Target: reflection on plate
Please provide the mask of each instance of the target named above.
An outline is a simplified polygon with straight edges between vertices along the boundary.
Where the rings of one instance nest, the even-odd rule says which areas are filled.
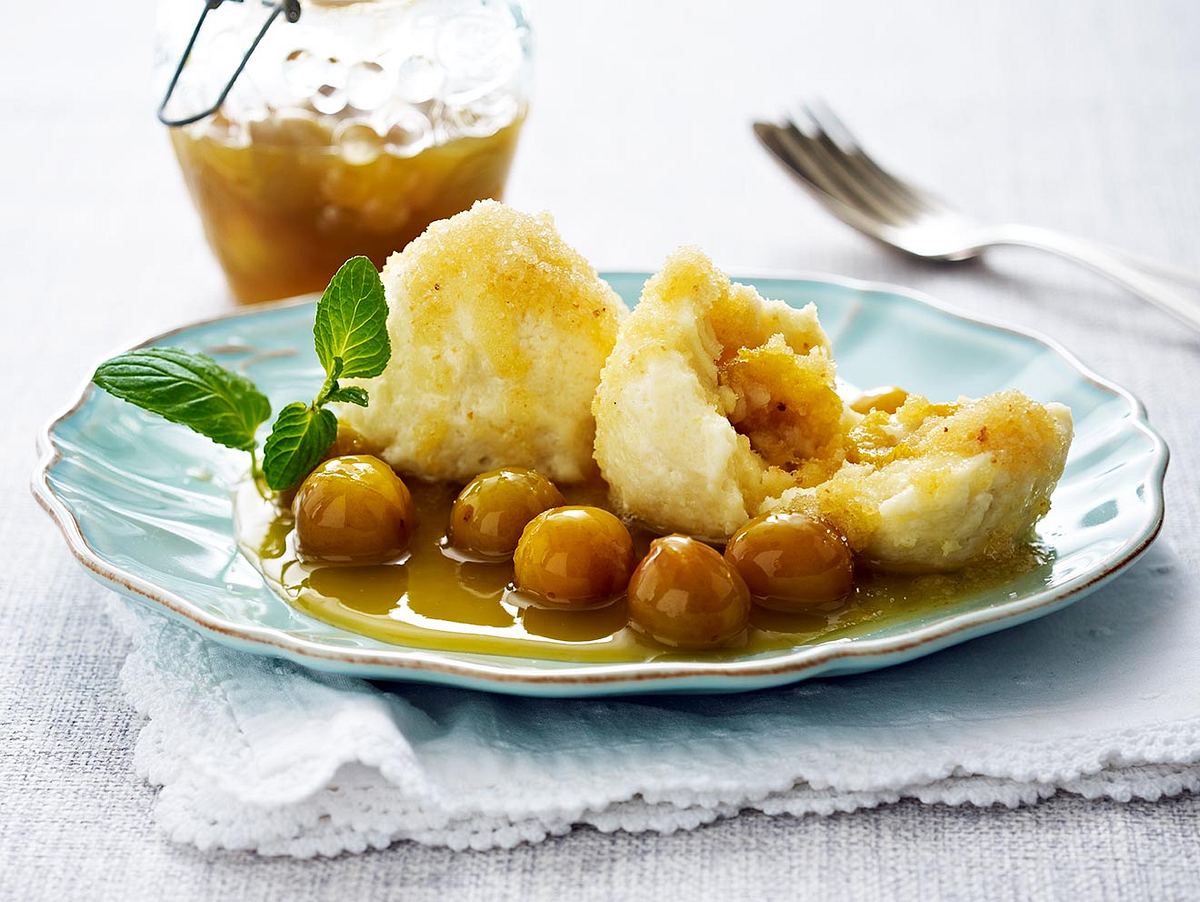
[[[963,316],[902,289],[833,279],[745,279],[765,295],[799,305],[815,300],[845,379],[861,387],[892,382],[934,398],[1018,388],[1040,401],[1062,401],[1074,412],[1076,436],[1051,512],[1037,527],[1044,562],[1009,581],[964,593],[946,604],[915,606],[909,616],[883,618],[848,635],[821,636],[797,645],[715,657],[674,655],[634,662],[587,661],[402,647],[339,629],[285,603],[238,552],[232,524],[232,493],[245,465],[243,454],[219,451],[203,439],[91,388],[43,435],[43,459],[34,480],[34,492],[61,527],[73,551],[99,580],[126,595],[155,603],[219,641],[252,652],[284,657],[315,668],[368,677],[426,680],[520,694],[567,696],[626,692],[750,690],[820,675],[858,672],[895,664],[1050,612],[1077,599],[1130,564],[1151,543],[1161,524],[1166,447],[1129,393],[1093,375],[1060,348],[1040,338]],[[278,403],[301,395],[321,378],[311,350],[312,303],[301,300],[199,323],[153,340],[211,353],[226,365],[246,371]],[[636,300],[646,274],[616,272],[605,276],[627,302]]]

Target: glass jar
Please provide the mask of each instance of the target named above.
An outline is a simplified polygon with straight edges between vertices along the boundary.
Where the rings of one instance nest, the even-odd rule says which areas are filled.
[[[501,197],[527,108],[531,39],[521,2],[502,0],[301,0],[297,22],[277,14],[216,112],[170,130],[171,141],[209,241],[240,301],[251,302],[322,290],[336,269],[348,258],[362,253],[379,266],[434,221],[468,208],[475,200]],[[212,106],[276,4],[261,0],[209,1],[211,8],[161,119],[185,119]],[[165,90],[207,0],[160,0],[157,75]]]

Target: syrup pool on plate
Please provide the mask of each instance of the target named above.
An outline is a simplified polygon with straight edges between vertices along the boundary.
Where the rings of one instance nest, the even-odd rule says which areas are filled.
[[[468,562],[445,552],[442,541],[459,486],[407,480],[418,520],[407,557],[396,563],[363,566],[306,562],[297,554],[293,516],[260,495],[251,483],[241,485],[234,500],[239,547],[275,592],[301,612],[346,630],[400,646],[582,662],[640,662],[652,660],[726,660],[834,639],[861,636],[887,624],[954,606],[1005,583],[1042,562],[1040,550],[1032,546],[1008,562],[951,573],[916,576],[858,573],[853,591],[844,599],[814,606],[802,613],[784,613],[754,604],[745,642],[717,650],[683,652],[660,645],[629,628],[627,602],[622,598],[595,610],[557,610],[529,605],[511,589],[513,562]],[[568,503],[603,505],[607,488],[597,483],[562,489]],[[640,560],[654,536],[634,529],[635,551]]]

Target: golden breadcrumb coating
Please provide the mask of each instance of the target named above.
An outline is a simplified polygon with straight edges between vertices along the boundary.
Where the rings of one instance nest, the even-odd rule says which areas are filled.
[[[962,400],[953,404],[935,404],[913,395],[892,415],[876,410],[851,429],[847,463],[829,480],[813,488],[795,487],[762,504],[761,512],[779,508],[809,511],[822,517],[843,533],[862,562],[879,569],[912,572],[951,570],[984,558],[998,559],[1010,555],[1050,507],[1050,496],[1062,473],[1072,434],[1070,410],[1061,404],[1041,405],[1013,389],[974,400]]]
[[[843,461],[846,432],[854,420],[837,394],[829,345],[812,304],[799,310],[782,302],[765,300],[751,287],[732,283],[698,250],[686,248],[675,253],[644,287],[640,302],[623,323],[614,350],[603,371],[593,407],[596,423],[595,456],[619,512],[660,529],[716,539],[730,536],[768,498],[795,484],[812,485],[831,475]]]
[[[360,382],[371,394],[367,409],[346,405],[340,415],[398,470],[426,479],[465,481],[488,469],[506,465],[530,467],[559,482],[579,481],[595,471],[592,455],[594,428],[591,407],[601,368],[613,346],[624,304],[587,261],[560,238],[548,213],[532,217],[493,201],[480,201],[468,211],[431,225],[426,232],[388,260],[382,274],[389,306],[390,363],[382,376]]]

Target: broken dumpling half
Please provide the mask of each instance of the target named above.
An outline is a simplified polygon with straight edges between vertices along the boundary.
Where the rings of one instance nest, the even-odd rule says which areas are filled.
[[[1051,493],[1063,471],[1072,435],[1071,411],[1061,404],[1040,404],[1011,389],[978,399],[938,405],[918,396],[911,397],[894,413],[872,411],[851,431],[846,463],[831,479],[815,487],[795,487],[764,503],[761,510],[791,509],[817,514],[844,534],[860,561],[879,569],[912,572],[952,570],[982,559],[1002,559],[1027,539],[1034,524],[1049,510]]]
[[[856,412],[839,397],[829,345],[812,305],[800,309],[762,298],[753,288],[732,283],[699,251],[684,249],[646,284],[640,303],[622,325],[615,348],[603,371],[594,404],[596,427],[595,455],[619,512],[661,530],[723,541],[752,517],[781,509],[803,512],[824,521],[845,537],[858,562],[877,569],[913,572],[950,571],[981,560],[1002,558],[1028,538],[1031,528],[1049,509],[1049,497],[1062,473],[1072,434],[1070,410],[1059,404],[1041,405],[1015,390],[943,405],[913,395],[896,408]]]
[[[795,485],[815,485],[832,475],[844,460],[847,434],[856,417],[838,397],[828,341],[812,304],[800,309],[761,297],[752,287],[733,283],[696,249],[683,249],[668,259],[663,270],[647,282],[638,305],[624,321],[615,348],[603,371],[594,404],[596,427],[595,457],[619,511],[664,532],[675,531],[712,539],[728,538],[768,499]]]
[[[559,482],[577,482],[594,471],[591,403],[602,367],[613,346],[624,304],[587,261],[560,238],[549,215],[530,216],[493,201],[481,201],[468,211],[437,223],[389,260],[382,273],[389,309],[390,362],[382,376],[361,383],[371,391],[369,408],[347,407],[340,415],[395,468],[426,479],[464,481],[499,465],[530,467]]]

